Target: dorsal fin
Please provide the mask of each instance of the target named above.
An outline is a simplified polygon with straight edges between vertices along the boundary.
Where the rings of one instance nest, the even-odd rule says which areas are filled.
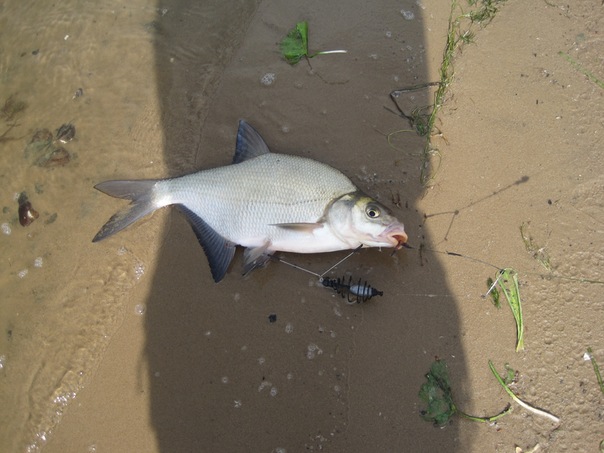
[[[258,132],[244,120],[240,120],[238,129],[235,154],[232,163],[236,164],[244,161],[270,152],[268,147]]]

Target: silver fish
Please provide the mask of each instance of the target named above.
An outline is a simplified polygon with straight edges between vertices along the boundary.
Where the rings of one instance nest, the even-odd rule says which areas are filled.
[[[265,263],[273,252],[317,253],[366,247],[400,247],[408,241],[404,226],[381,204],[360,192],[356,186],[339,171],[325,164],[303,157],[272,153],[258,132],[243,120],[239,124],[235,154],[232,165],[205,170],[175,178],[159,180],[128,180],[108,181],[97,184],[95,188],[111,196],[131,200],[131,204],[115,214],[94,237],[93,242],[102,240],[120,231],[144,216],[164,206],[177,205],[185,214],[206,254],[213,278],[217,282],[223,279],[234,255],[236,244],[245,247],[244,273]]]

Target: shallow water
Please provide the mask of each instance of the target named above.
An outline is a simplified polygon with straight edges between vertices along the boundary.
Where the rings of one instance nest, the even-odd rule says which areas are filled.
[[[2,290],[0,353],[2,357],[1,450],[6,451],[38,451],[45,443],[68,405],[92,376],[111,337],[122,322],[127,294],[147,271],[146,256],[136,256],[126,247],[93,248],[90,240],[99,221],[103,200],[92,188],[99,175],[132,163],[162,173],[161,155],[159,121],[151,112],[156,101],[153,72],[144,73],[134,69],[154,66],[153,31],[150,25],[158,16],[158,9],[149,2],[122,3],[74,1],[51,3],[9,1],[3,3],[0,23],[2,104],[10,98],[27,106],[12,118],[2,117],[0,124],[0,133],[10,128],[0,143],[2,224],[6,226],[0,240],[0,252],[3,262],[0,285]],[[65,122],[76,126],[75,139],[63,145],[72,156],[68,164],[49,167],[34,166],[37,156],[23,153],[36,130],[47,129],[54,133]],[[24,228],[18,223],[17,195],[24,190],[40,216],[30,225]]]

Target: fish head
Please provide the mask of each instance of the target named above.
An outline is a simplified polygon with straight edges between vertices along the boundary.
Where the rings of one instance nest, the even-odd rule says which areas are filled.
[[[334,201],[329,207],[326,220],[334,234],[341,240],[349,244],[351,248],[356,248],[361,244],[367,247],[394,247],[399,250],[406,242],[408,238],[403,225],[397,218],[393,216],[390,210],[372,198],[358,192],[345,195]]]

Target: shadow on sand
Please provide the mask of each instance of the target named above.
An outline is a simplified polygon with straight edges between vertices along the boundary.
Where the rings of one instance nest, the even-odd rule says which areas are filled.
[[[435,356],[448,358],[454,381],[461,384],[465,377],[464,355],[460,345],[457,310],[436,257],[422,262],[414,251],[402,251],[391,257],[389,251],[365,250],[344,263],[334,276],[350,271],[385,293],[363,305],[349,305],[328,289],[317,287],[312,277],[276,262],[244,279],[239,274],[240,256],[236,257],[232,270],[220,284],[213,283],[204,254],[184,218],[174,208],[170,214],[149,300],[146,322],[148,372],[152,383],[152,418],[161,452],[219,451],[433,451],[465,451],[457,422],[441,431],[420,418],[419,389]],[[158,19],[156,33],[157,69],[165,142],[165,156],[172,176],[231,162],[238,118],[244,118],[257,128],[274,151],[309,156],[340,169],[364,191],[382,200],[406,224],[411,244],[430,241],[421,230],[423,219],[415,206],[423,191],[419,181],[419,158],[424,141],[411,132],[398,136],[405,151],[391,149],[381,133],[409,127],[402,119],[385,110],[390,90],[427,81],[424,53],[422,10],[413,1],[402,7],[415,15],[402,16],[400,1],[350,2],[345,6],[323,2],[195,1],[162,1],[158,8],[168,12]],[[347,48],[348,55],[321,56],[291,68],[280,58],[276,43],[298,20],[309,20],[311,49]],[[289,260],[316,271],[324,270],[346,254],[288,255]],[[414,101],[419,106],[431,104],[429,93],[418,92]],[[276,74],[271,87],[260,84],[265,73]]]

